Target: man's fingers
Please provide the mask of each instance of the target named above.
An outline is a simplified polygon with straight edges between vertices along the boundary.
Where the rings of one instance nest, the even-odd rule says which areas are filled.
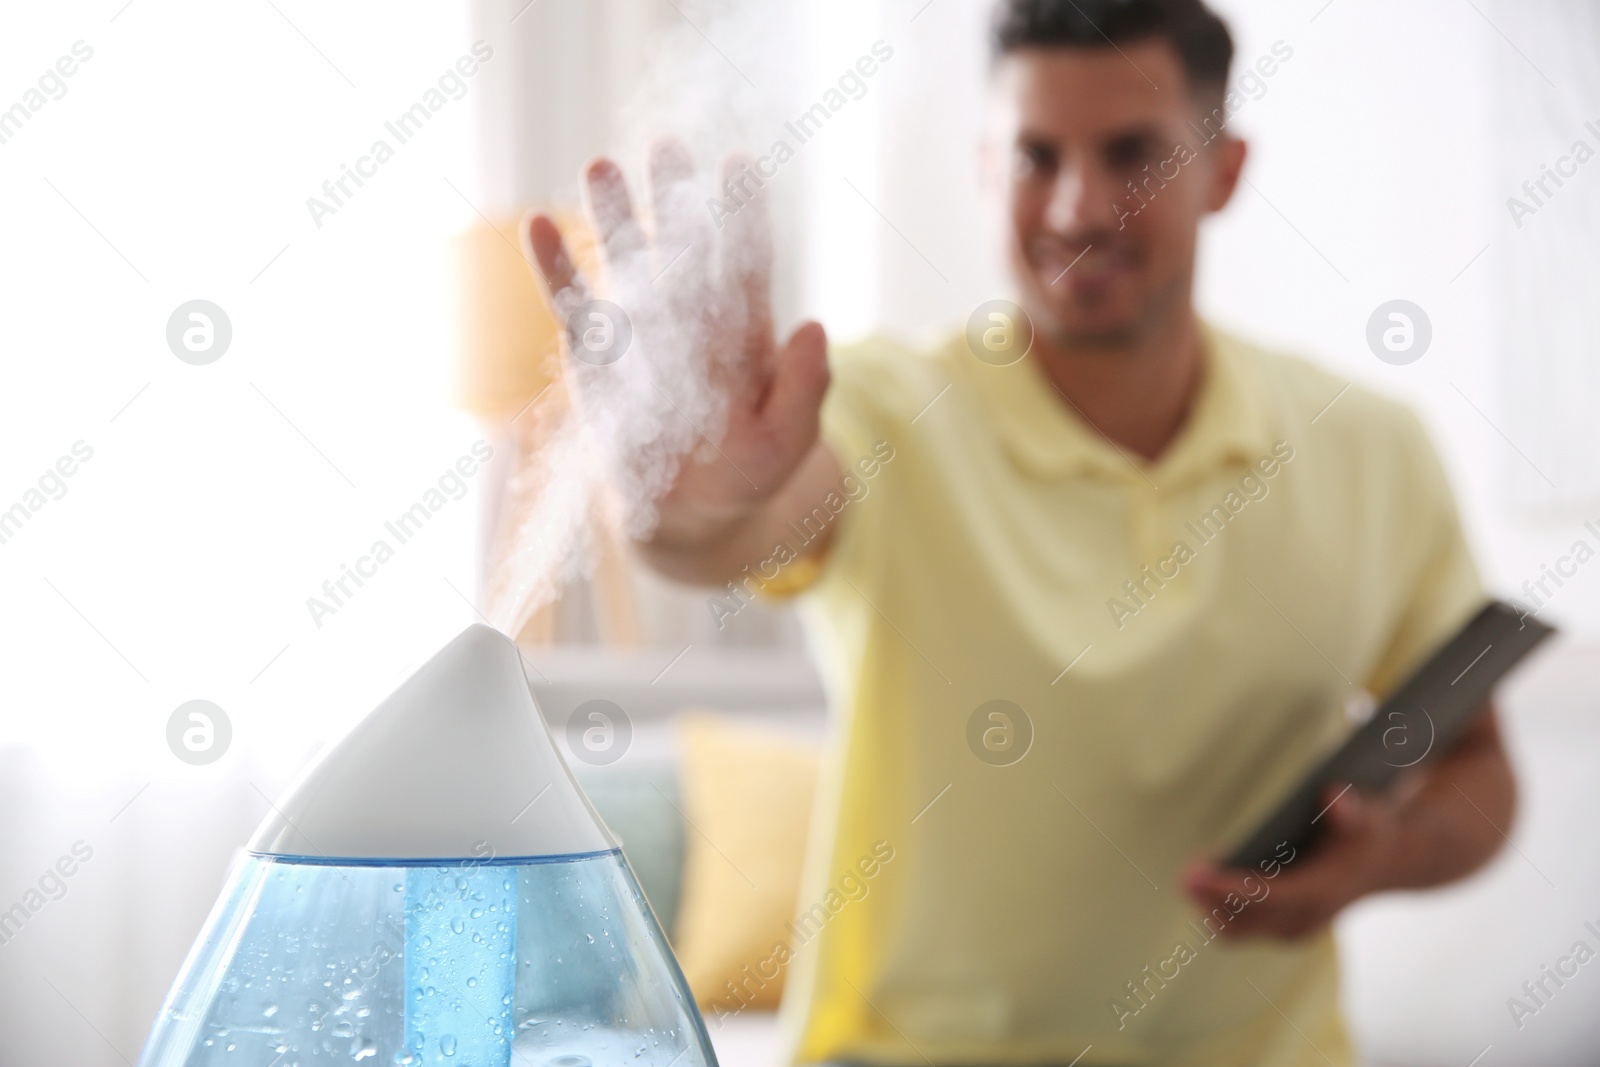
[[[1219,900],[1229,892],[1243,893],[1248,887],[1247,879],[1257,879],[1256,873],[1248,869],[1221,867],[1208,860],[1194,860],[1189,863],[1182,873],[1181,880],[1187,891],[1196,898],[1215,898]]]
[[[552,305],[558,317],[564,321],[572,310],[589,298],[587,284],[567,252],[561,233],[553,221],[546,215],[534,214],[525,220],[521,235],[525,255],[543,282]]]
[[[1355,789],[1348,786],[1339,787],[1330,785],[1327,791],[1331,797],[1326,801],[1328,819],[1331,829],[1342,835],[1358,832],[1370,821],[1369,802]]]
[[[814,321],[801,324],[779,352],[775,374],[763,403],[762,415],[788,442],[809,444],[817,434],[820,409],[830,381],[826,355],[826,337],[822,326]]]
[[[1253,904],[1237,914],[1225,925],[1218,928],[1221,938],[1232,940],[1263,936],[1283,938],[1297,938],[1323,926],[1310,906],[1291,905],[1269,908],[1264,904],[1259,908]]]
[[[634,214],[625,179],[619,167],[609,159],[600,158],[591,162],[584,170],[583,192],[587,213],[598,238],[602,262],[609,282],[616,289],[627,275],[648,274],[648,264],[644,261],[645,243],[643,232]]]
[[[689,326],[714,322],[717,311],[711,274],[716,248],[709,215],[704,205],[709,177],[697,173],[689,149],[678,139],[661,138],[652,143],[647,154],[651,209],[654,222],[654,243],[650,284],[677,320]],[[707,366],[715,381],[725,381],[728,367],[713,365],[713,351],[708,345],[696,344],[694,360]]]
[[[671,137],[663,137],[655,140],[649,146],[647,163],[649,181],[655,204],[659,208],[663,191],[692,180],[694,176],[694,165],[692,155],[681,140]]]
[[[755,159],[746,153],[729,153],[721,162],[719,169],[719,191],[733,189],[742,201],[723,222],[720,234],[721,274],[725,285],[742,306],[746,352],[771,352],[773,330],[770,306],[770,295],[773,251],[767,192],[757,184],[758,174]]]
[[[1262,936],[1297,938],[1317,930],[1328,921],[1334,909],[1329,906],[1317,877],[1294,879],[1285,871],[1273,880],[1265,880],[1248,872],[1226,869],[1201,861],[1190,865],[1183,875],[1183,883],[1207,924],[1221,937],[1229,940]]]
[[[661,138],[651,144],[648,155],[648,177],[655,234],[657,274],[663,274],[669,269],[676,271],[684,258],[705,263],[712,252],[709,217],[701,206],[705,191],[698,187],[693,159],[686,146],[676,138]]]

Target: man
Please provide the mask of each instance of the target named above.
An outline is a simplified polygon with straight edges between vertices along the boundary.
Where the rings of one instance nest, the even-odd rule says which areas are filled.
[[[708,358],[734,395],[716,450],[686,462],[639,551],[659,571],[684,580],[802,594],[839,717],[801,906],[888,844],[867,896],[838,909],[792,962],[784,1007],[794,1060],[895,1064],[1348,1064],[1330,919],[1369,892],[1435,886],[1475,871],[1495,852],[1513,810],[1513,783],[1491,710],[1397,796],[1331,795],[1321,847],[1248,872],[1214,863],[1348,728],[1344,706],[1362,688],[1383,696],[1474,612],[1483,598],[1443,474],[1416,419],[1403,409],[1294,358],[1265,353],[1200,323],[1191,301],[1198,224],[1232,198],[1247,149],[1222,126],[1232,44],[1226,27],[1196,0],[1004,0],[996,14],[987,189],[1005,205],[1005,251],[1026,317],[1000,309],[936,351],[913,351],[887,341],[827,353],[821,326],[808,322],[778,346],[766,308],[769,258],[757,195],[720,232],[723,271],[696,275],[711,299]],[[615,165],[600,160],[584,174],[590,214],[610,272],[650,247]],[[650,158],[657,261],[713,234],[672,207],[691,162],[669,142]],[[552,222],[534,217],[525,236],[560,309],[587,296]]]

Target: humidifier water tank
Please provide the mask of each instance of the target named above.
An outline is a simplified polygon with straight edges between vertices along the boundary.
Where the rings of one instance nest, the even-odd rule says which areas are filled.
[[[372,1067],[506,1067],[716,1067],[701,1017],[630,868],[564,764],[532,700],[515,644],[493,629],[474,625],[446,646],[317,762],[264,822],[232,873],[152,1028],[139,1067],[290,1067],[354,1062]]]

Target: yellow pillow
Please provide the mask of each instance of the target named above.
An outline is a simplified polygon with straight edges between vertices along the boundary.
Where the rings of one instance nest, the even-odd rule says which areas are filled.
[[[750,1007],[775,1008],[781,993],[791,939],[788,925],[794,918],[821,754],[820,745],[769,727],[753,726],[722,715],[694,714],[679,720],[683,799],[688,826],[682,897],[676,925],[675,951],[692,991],[711,1021]]]

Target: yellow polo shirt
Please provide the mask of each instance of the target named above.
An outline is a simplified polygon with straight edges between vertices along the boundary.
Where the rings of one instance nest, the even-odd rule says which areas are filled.
[[[823,560],[791,564],[838,718],[809,857],[783,1011],[790,1059],[913,1065],[1007,1064],[1320,1065],[1351,1062],[1339,1011],[1336,949],[1329,933],[1298,943],[1211,940],[1228,916],[1201,916],[1179,887],[1180,870],[1192,856],[1226,851],[1349,729],[1343,705],[1360,688],[1382,695],[1478,607],[1483,596],[1441,468],[1417,419],[1405,409],[1294,358],[1266,353],[1208,328],[1204,380],[1186,427],[1158,462],[1147,465],[1104,440],[1054,391],[1032,356],[1005,368],[978,361],[961,338],[930,352],[878,341],[835,353],[823,438],[856,480]]]

